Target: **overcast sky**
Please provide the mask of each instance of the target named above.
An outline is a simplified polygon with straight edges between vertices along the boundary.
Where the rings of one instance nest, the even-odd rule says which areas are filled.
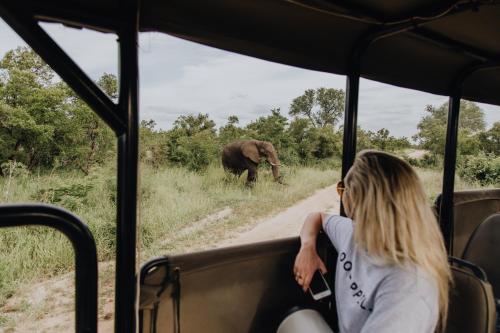
[[[307,89],[323,87],[345,89],[345,77],[272,63],[204,46],[159,33],[142,33],[140,37],[140,97],[141,119],[155,119],[159,128],[168,129],[179,115],[193,113],[207,113],[220,125],[225,123],[229,115],[237,115],[243,125],[260,116],[269,114],[270,109],[280,107],[283,114],[287,115],[291,101]],[[366,80],[361,80],[358,123],[365,129],[375,130],[385,127],[395,136],[410,136],[416,133],[416,125],[424,113],[424,109],[427,104],[439,105],[447,101],[446,97],[395,87]],[[43,26],[92,79],[97,80],[104,72],[117,74],[118,59],[116,35],[67,28],[60,25],[44,24]],[[26,44],[0,19],[0,57],[8,50]],[[500,107],[481,104],[486,113],[486,119],[489,127],[494,121],[500,121]]]

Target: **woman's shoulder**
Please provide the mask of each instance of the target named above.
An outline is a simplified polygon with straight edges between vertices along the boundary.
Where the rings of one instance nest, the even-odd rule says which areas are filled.
[[[352,225],[353,221],[353,220],[347,217],[336,214],[325,214],[324,216],[323,225],[332,224],[342,223],[343,224]]]
[[[406,266],[392,266],[384,280],[383,284],[388,288],[403,291],[404,293],[418,295],[424,298],[429,303],[433,303],[438,294],[438,287],[436,279],[435,279],[423,269],[415,265],[408,265]]]

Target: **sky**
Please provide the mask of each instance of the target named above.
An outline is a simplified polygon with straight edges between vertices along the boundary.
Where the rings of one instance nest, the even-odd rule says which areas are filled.
[[[177,117],[188,114],[207,113],[220,126],[226,123],[228,116],[237,115],[241,126],[261,116],[269,115],[272,108],[281,108],[282,114],[287,115],[292,100],[307,90],[321,87],[345,89],[345,76],[302,69],[257,59],[201,45],[159,33],[141,33],[139,44],[140,78],[140,118],[156,120],[157,128],[168,129]],[[360,92],[358,124],[364,129],[375,130],[386,127],[392,135],[410,137],[417,132],[416,125],[425,114],[424,109],[427,104],[440,105],[447,101],[447,97],[401,88],[362,79],[360,85]],[[104,73],[118,74],[118,49],[115,35],[68,28],[58,24],[42,24],[43,27],[92,79],[96,80]],[[9,50],[26,44],[0,19],[0,58]],[[494,121],[500,121],[500,107],[480,103],[485,112],[488,128]]]

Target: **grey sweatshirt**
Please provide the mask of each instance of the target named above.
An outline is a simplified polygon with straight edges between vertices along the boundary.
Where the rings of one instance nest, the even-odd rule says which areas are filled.
[[[434,333],[438,319],[438,291],[436,282],[416,266],[404,267],[388,266],[358,250],[354,243],[353,236],[353,223],[351,219],[335,215],[331,215],[324,221],[323,228],[337,250],[338,254],[335,285],[335,295],[341,333]]]

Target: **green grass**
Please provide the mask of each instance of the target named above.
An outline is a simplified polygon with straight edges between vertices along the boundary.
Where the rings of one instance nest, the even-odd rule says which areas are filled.
[[[423,183],[424,189],[431,202],[434,202],[435,198],[442,192],[442,181],[443,173],[439,170],[431,169],[415,168],[419,177]],[[487,188],[480,185],[479,182],[474,183],[470,183],[463,180],[456,174],[455,181],[455,191],[470,189],[474,189]]]

